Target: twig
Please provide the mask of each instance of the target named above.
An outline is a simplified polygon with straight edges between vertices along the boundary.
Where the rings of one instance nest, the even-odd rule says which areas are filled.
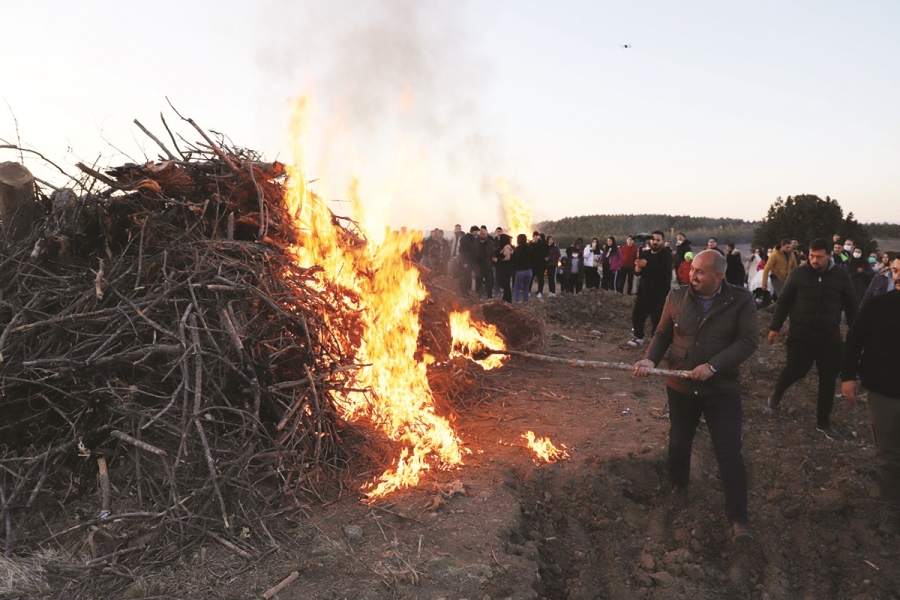
[[[242,557],[249,560],[252,559],[252,555],[224,538],[208,530],[206,534],[213,539],[221,544],[225,547]]]
[[[262,594],[264,599],[268,600],[275,596],[282,590],[299,578],[299,571],[294,571],[279,583]]]
[[[177,159],[166,147],[158,138],[147,129],[136,119],[134,119],[134,123],[149,137],[164,151],[169,159],[173,161]]]

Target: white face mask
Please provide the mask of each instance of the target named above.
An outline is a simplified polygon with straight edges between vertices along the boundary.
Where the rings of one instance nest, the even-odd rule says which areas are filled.
[[[854,252],[853,255],[854,258],[861,258],[862,254],[861,252]]]
[[[853,247],[852,245],[844,245],[843,247],[845,251],[849,252],[852,251]]]

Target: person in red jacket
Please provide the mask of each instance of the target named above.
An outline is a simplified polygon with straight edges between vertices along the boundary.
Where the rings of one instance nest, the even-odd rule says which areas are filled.
[[[626,293],[630,296],[633,285],[635,272],[634,268],[639,249],[636,245],[632,236],[627,236],[626,240],[626,244],[620,247],[622,256],[618,275],[616,279],[616,290],[620,293]]]
[[[693,253],[689,251],[684,254],[684,259],[679,266],[677,270],[677,275],[679,283],[683,285],[687,285],[691,283],[691,279],[690,275],[692,267],[693,257]]]

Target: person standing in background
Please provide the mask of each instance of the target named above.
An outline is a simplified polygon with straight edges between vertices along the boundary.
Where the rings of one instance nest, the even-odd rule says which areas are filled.
[[[603,251],[599,243],[598,238],[593,237],[589,245],[585,247],[583,252],[585,288],[592,289],[598,289],[600,285],[599,263],[602,259],[603,255]]]
[[[639,249],[635,244],[633,236],[629,235],[626,239],[626,244],[620,248],[622,255],[622,261],[619,270],[619,274],[616,280],[616,288],[619,293],[624,293],[631,295],[634,282],[635,268],[635,261],[638,255]]]
[[[532,268],[534,264],[533,250],[525,234],[518,234],[517,239],[516,247],[513,251],[512,258],[513,269],[515,273],[514,278],[514,284],[513,301],[517,303],[521,300],[523,302],[528,302],[532,279]]]
[[[634,337],[628,342],[629,346],[636,347],[641,346],[644,342],[645,321],[649,315],[651,322],[651,332],[657,328],[667,296],[671,288],[671,276],[673,260],[671,252],[663,247],[664,235],[662,231],[658,230],[652,233],[649,240],[650,249],[641,251],[635,263],[636,274],[640,277],[640,281],[632,316]]]
[[[548,279],[548,283],[549,297],[556,297],[556,292],[557,270],[559,266],[561,254],[560,248],[555,242],[553,236],[547,236],[547,253],[545,261],[545,267]]]
[[[615,291],[616,287],[616,278],[621,266],[622,258],[622,253],[616,242],[615,238],[611,236],[607,238],[606,247],[602,259],[602,289],[611,291]]]

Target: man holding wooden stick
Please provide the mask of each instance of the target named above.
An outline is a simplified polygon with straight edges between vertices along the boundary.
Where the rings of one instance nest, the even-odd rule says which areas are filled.
[[[669,461],[672,484],[671,500],[674,507],[682,508],[687,505],[692,443],[701,415],[705,418],[718,462],[725,495],[725,508],[735,542],[753,539],[749,529],[746,470],[741,450],[742,409],[738,366],[754,353],[758,346],[758,317],[753,295],[748,290],[724,282],[726,259],[715,250],[705,250],[694,257],[690,277],[691,285],[672,290],[666,299],[661,319],[644,359],[634,364],[634,375],[644,376],[661,361],[671,344],[667,362],[670,369],[690,370],[690,378],[669,377],[666,381],[670,416]]]

